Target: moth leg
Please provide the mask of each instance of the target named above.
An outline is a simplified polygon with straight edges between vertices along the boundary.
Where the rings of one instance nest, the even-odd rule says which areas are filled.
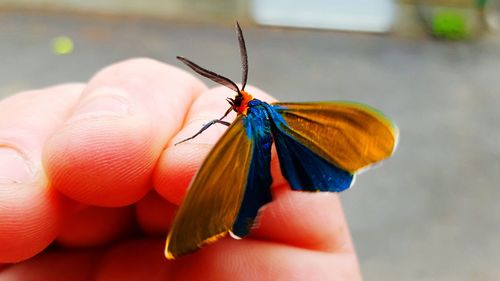
[[[193,139],[199,135],[204,131],[213,125],[217,123],[220,124],[227,126],[230,126],[231,123],[217,119],[213,119],[215,120],[212,120],[203,126],[197,133],[190,137],[176,143],[173,145],[177,145],[179,144],[187,141]]]
[[[217,123],[220,124],[227,126],[230,126],[231,123],[222,120],[233,110],[233,109],[232,105],[225,113],[221,118],[212,120],[209,122],[203,125],[203,126],[197,133],[190,137],[176,143],[173,145],[177,145],[186,141],[193,139],[199,135],[211,126]]]
[[[222,117],[217,120],[221,121],[226,117],[227,117],[228,114],[233,110],[233,106],[231,106],[225,113]]]

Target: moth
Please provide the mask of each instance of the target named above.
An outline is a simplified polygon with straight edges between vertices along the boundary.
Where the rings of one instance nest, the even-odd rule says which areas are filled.
[[[181,143],[194,138],[216,123],[228,126],[227,130],[209,153],[190,185],[188,192],[178,211],[166,240],[165,257],[172,259],[197,250],[205,244],[213,242],[229,233],[234,237],[242,238],[249,234],[259,210],[264,205],[272,200],[271,189],[272,179],[270,171],[271,147],[275,144],[279,160],[281,171],[293,190],[305,192],[340,192],[349,188],[354,180],[356,172],[389,157],[394,152],[398,136],[398,129],[392,121],[374,108],[359,103],[339,101],[300,103],[269,103],[253,98],[251,94],[245,91],[248,73],[248,60],[245,42],[240,26],[236,22],[236,28],[242,65],[242,81],[241,88],[228,78],[206,69],[183,57],[176,57],[182,62],[199,74],[236,92],[234,98],[226,98],[230,106],[221,118],[210,121],[191,137],[180,142]],[[236,111],[237,118],[231,123],[224,120],[231,111]]]

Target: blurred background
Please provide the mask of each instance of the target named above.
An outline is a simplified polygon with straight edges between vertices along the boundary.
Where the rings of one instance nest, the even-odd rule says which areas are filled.
[[[500,101],[500,3],[488,0],[349,0],[286,1],[282,0],[144,0],[140,1],[126,0],[0,0],[0,98],[20,91],[70,81],[86,81],[99,69],[109,64],[132,57],[146,56],[182,67],[175,59],[175,55],[183,55],[237,81],[240,76],[240,61],[233,23],[237,18],[242,25],[246,38],[250,64],[249,82],[285,101],[328,100],[353,100],[371,104],[395,119],[400,129],[401,137],[397,153],[381,167],[360,175],[354,188],[342,194],[344,205],[366,280],[500,280]]]

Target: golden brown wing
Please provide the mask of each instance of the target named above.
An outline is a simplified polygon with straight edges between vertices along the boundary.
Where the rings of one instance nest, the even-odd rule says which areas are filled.
[[[251,140],[248,138],[240,115],[232,124],[210,152],[195,177],[182,204],[177,213],[167,238],[165,252],[165,256],[170,259],[196,250],[204,244],[215,241],[230,231],[238,214],[243,198],[251,160],[252,148]]]
[[[284,129],[301,143],[332,163],[343,169],[353,173],[369,165],[389,157],[395,148],[398,136],[398,129],[392,121],[375,109],[368,106],[351,102],[325,102],[321,103],[272,103],[273,108],[282,116],[285,122]]]

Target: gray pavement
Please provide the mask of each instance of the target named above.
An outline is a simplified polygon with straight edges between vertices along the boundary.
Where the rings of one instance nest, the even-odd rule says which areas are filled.
[[[405,39],[381,36],[320,31],[270,29],[251,26],[244,27],[250,58],[250,82],[285,101],[325,100],[355,100],[375,106],[394,118],[400,127],[401,139],[395,156],[380,167],[359,176],[355,187],[342,195],[345,208],[366,280],[500,280],[500,86],[500,37],[490,36],[471,43],[451,43],[420,39]],[[0,14],[0,96],[6,96],[17,91],[70,81],[86,81],[97,70],[111,63],[131,57],[146,56],[177,65],[174,56],[181,54],[237,80],[240,76],[238,51],[233,26],[203,25],[137,19],[101,18],[59,14],[41,14],[22,12],[5,12]],[[72,55],[54,56],[49,49],[50,39],[60,35],[67,35],[75,39],[76,49]]]

